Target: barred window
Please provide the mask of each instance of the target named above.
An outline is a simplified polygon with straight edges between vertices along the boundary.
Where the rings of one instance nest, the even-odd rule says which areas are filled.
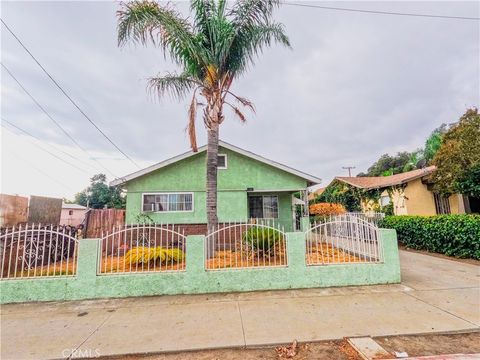
[[[450,209],[449,198],[442,195],[438,193],[434,193],[434,197],[436,212],[438,214],[449,214],[451,213]]]
[[[143,212],[172,212],[193,211],[193,193],[157,193],[155,194],[143,194]]]

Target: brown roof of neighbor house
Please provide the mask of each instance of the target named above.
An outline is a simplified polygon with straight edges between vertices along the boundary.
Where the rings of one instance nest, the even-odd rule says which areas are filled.
[[[388,176],[370,177],[335,177],[335,179],[356,187],[368,190],[378,188],[383,188],[391,186],[400,185],[425,176],[430,174],[437,168],[434,166],[430,166],[425,168]]]
[[[317,197],[319,196],[325,191],[326,187],[321,187],[323,188],[318,188],[318,189],[312,192],[308,195],[308,200],[313,200]]]

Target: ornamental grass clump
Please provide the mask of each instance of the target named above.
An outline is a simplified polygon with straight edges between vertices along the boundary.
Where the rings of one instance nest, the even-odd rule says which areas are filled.
[[[259,226],[253,226],[248,229],[243,235],[243,239],[247,245],[255,250],[261,251],[265,253],[270,252],[278,244],[284,240],[284,235],[279,231],[275,229],[267,227]]]
[[[124,257],[126,263],[133,264],[147,264],[150,262],[154,262],[159,261],[162,263],[166,263],[173,262],[178,263],[183,261],[184,257],[183,251],[177,248],[169,249],[165,249],[161,247],[146,247],[140,246],[131,249],[126,253]]]

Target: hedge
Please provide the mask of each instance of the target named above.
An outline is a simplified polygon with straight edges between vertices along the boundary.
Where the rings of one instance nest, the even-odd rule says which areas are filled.
[[[398,239],[401,244],[413,249],[426,250],[460,258],[471,258],[480,260],[480,215],[440,215],[436,216],[387,216],[379,223],[379,227],[396,229]]]

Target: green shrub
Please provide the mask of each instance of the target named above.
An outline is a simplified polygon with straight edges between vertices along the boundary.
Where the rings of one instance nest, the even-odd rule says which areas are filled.
[[[245,242],[256,250],[260,250],[266,252],[268,252],[275,247],[275,245],[284,239],[284,235],[279,231],[268,227],[258,226],[252,226],[243,234],[243,238]]]
[[[391,228],[396,230],[399,242],[408,247],[413,249],[426,250],[460,258],[471,258],[480,260],[480,215],[440,215],[436,216],[386,216],[378,225],[384,228]]]

